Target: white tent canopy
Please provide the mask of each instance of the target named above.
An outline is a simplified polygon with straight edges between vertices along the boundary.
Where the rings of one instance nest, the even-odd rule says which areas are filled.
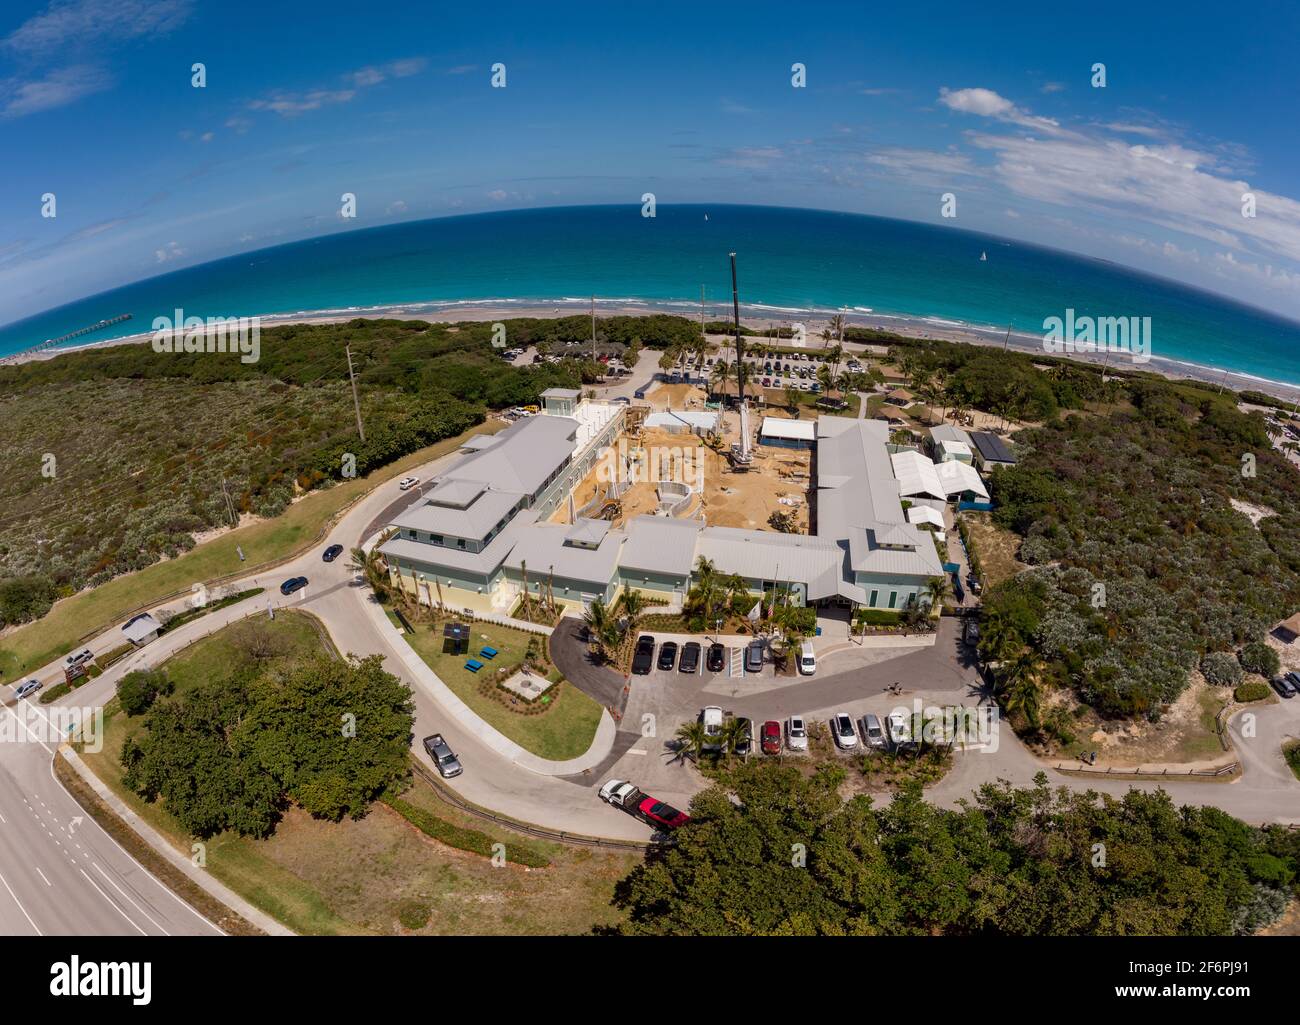
[[[942,529],[944,525],[943,515],[933,508],[925,505],[913,505],[906,510],[908,522],[913,524],[932,525]]]

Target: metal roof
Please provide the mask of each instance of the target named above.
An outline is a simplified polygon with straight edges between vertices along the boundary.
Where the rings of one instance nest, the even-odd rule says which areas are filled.
[[[835,540],[804,535],[721,527],[706,527],[700,532],[695,555],[710,560],[723,573],[735,573],[750,580],[806,583],[810,601],[839,594],[845,568],[845,548]]]
[[[972,492],[984,498],[989,498],[987,489],[977,470],[970,464],[959,461],[946,461],[936,465],[936,472],[945,493],[949,495]]]
[[[943,423],[930,428],[930,435],[935,442],[958,442],[969,447],[971,443],[970,435],[964,430],[954,425]]]
[[[627,525],[627,539],[619,562],[622,568],[682,577],[688,576],[695,563],[696,538],[703,525],[701,520],[642,515],[633,518]]]
[[[569,580],[592,584],[592,590],[603,592],[615,575],[625,537],[622,532],[608,531],[594,549],[566,544],[571,527],[563,524],[536,524],[520,534],[504,563],[507,568],[520,571],[526,562],[530,580],[538,580],[549,574]]]
[[[149,637],[161,629],[161,625],[157,619],[147,612],[134,617],[125,624],[121,628],[128,641],[137,643]]]
[[[924,496],[943,499],[946,495],[934,463],[919,452],[908,450],[891,455],[891,463],[898,482],[898,494],[903,497]]]
[[[815,421],[807,420],[796,420],[785,418],[766,416],[762,421],[760,432],[763,436],[796,440],[813,441],[816,437],[817,426]]]

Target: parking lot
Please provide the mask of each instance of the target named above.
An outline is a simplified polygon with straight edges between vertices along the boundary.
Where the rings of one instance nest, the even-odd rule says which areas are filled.
[[[754,725],[754,757],[761,757],[758,732],[766,720],[787,721],[792,715],[827,727],[836,712],[847,712],[858,730],[863,715],[873,713],[884,723],[890,713],[901,709],[910,717],[919,701],[922,706],[974,705],[988,698],[970,649],[961,643],[959,621],[944,617],[934,642],[911,646],[847,651],[828,657],[813,676],[777,675],[768,659],[760,672],[731,675],[731,649],[753,638],[724,637],[729,662],[720,673],[709,672],[703,663],[694,674],[651,667],[649,674],[631,676],[616,756],[599,769],[600,778],[587,781],[594,787],[610,777],[631,781],[656,797],[683,809],[706,782],[677,752],[674,738],[681,724],[698,719],[703,708],[716,705],[732,715],[749,718]],[[655,661],[665,640],[681,645],[694,640],[706,651],[712,636],[655,634]],[[846,758],[861,754],[862,747],[842,754]]]

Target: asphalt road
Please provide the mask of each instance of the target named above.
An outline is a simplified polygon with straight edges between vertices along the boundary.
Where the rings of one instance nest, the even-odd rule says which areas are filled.
[[[111,839],[54,778],[52,758],[55,749],[44,723],[44,710],[23,702],[6,705],[0,712],[8,736],[0,766],[0,933],[7,935],[220,935],[220,931],[152,876]]]

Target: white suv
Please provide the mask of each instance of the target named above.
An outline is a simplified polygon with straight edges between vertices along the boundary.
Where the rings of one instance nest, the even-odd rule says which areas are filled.
[[[399,487],[401,491],[406,491],[417,485],[419,482],[419,478],[414,476],[408,476],[403,478],[399,482]]]
[[[786,723],[786,744],[788,749],[792,751],[802,751],[808,749],[808,737],[805,722],[801,716],[791,716]]]

